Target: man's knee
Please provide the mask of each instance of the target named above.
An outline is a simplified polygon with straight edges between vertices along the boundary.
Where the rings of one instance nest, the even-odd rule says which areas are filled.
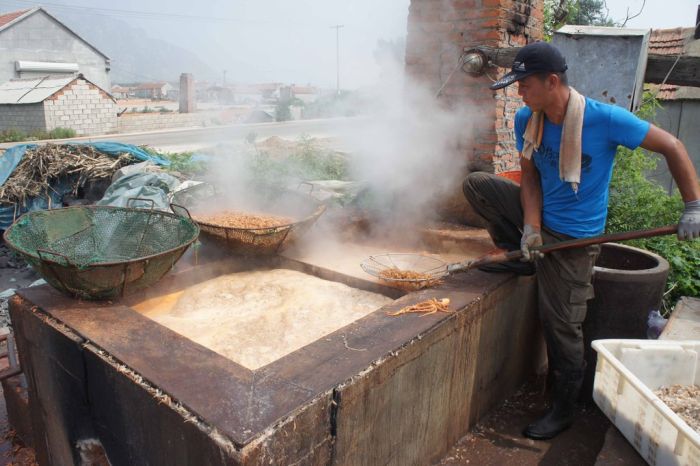
[[[478,194],[482,193],[484,185],[491,176],[489,173],[483,172],[471,172],[465,179],[462,186],[463,188],[463,192],[466,198],[470,203],[477,199]]]

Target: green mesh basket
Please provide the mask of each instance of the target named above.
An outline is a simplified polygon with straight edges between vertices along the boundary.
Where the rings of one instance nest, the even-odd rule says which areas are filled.
[[[4,234],[6,244],[20,254],[50,285],[71,296],[84,299],[112,299],[144,289],[161,279],[196,239],[200,229],[191,219],[158,210],[103,206],[79,206],[59,209],[30,212],[19,218]]]

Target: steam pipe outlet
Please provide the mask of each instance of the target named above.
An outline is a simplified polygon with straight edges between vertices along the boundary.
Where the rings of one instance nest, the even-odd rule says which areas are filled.
[[[483,75],[488,62],[488,58],[481,50],[475,49],[469,49],[464,52],[462,56],[462,70],[470,75],[477,76]]]

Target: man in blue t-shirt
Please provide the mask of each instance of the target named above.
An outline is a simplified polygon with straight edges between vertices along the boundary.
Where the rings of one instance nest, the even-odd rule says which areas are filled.
[[[549,365],[553,381],[553,398],[550,410],[523,431],[524,435],[536,439],[552,438],[572,424],[575,403],[581,388],[585,368],[582,326],[587,310],[587,301],[593,297],[592,277],[593,267],[600,248],[596,245],[544,255],[531,248],[568,239],[592,237],[603,233],[607,215],[608,193],[616,150],[619,145],[632,149],[640,146],[664,156],[685,203],[685,209],[678,226],[678,239],[700,238],[700,187],[695,169],[684,146],[677,138],[621,108],[584,98],[567,85],[565,59],[555,47],[542,41],[524,46],[516,56],[511,71],[490,87],[496,90],[517,82],[519,94],[526,105],[515,116],[516,145],[520,155],[522,177],[520,186],[505,179],[484,173],[471,173],[464,182],[464,193],[474,210],[487,221],[487,228],[496,246],[510,250],[521,249],[525,260],[481,268],[489,272],[508,271],[523,274],[537,273],[538,305],[546,341]],[[580,144],[573,144],[577,131],[580,136]],[[562,145],[562,127],[568,128]]]

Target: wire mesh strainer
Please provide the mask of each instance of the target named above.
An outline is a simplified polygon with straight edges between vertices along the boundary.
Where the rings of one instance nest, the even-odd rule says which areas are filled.
[[[234,254],[251,256],[270,255],[278,253],[294,242],[309,230],[326,209],[325,205],[308,196],[295,192],[274,189],[258,193],[253,208],[249,206],[239,208],[229,202],[227,206],[230,210],[253,214],[257,212],[294,218],[293,222],[271,227],[249,228],[232,227],[202,219],[198,214],[216,213],[225,212],[226,208],[215,208],[217,198],[213,196],[195,200],[183,199],[176,195],[173,201],[188,208],[192,213],[194,221],[199,225],[202,235],[222,245],[225,250]]]
[[[392,286],[413,290],[436,285],[447,275],[447,264],[438,258],[426,255],[407,253],[389,253],[369,257],[360,264],[365,272]]]
[[[146,288],[157,281],[168,272],[185,251],[197,238],[199,229],[192,220],[171,213],[154,210],[104,206],[79,206],[59,209],[29,212],[21,217],[4,233],[4,238],[9,247],[17,252],[51,285],[61,291],[72,296],[85,299],[111,299]]]

